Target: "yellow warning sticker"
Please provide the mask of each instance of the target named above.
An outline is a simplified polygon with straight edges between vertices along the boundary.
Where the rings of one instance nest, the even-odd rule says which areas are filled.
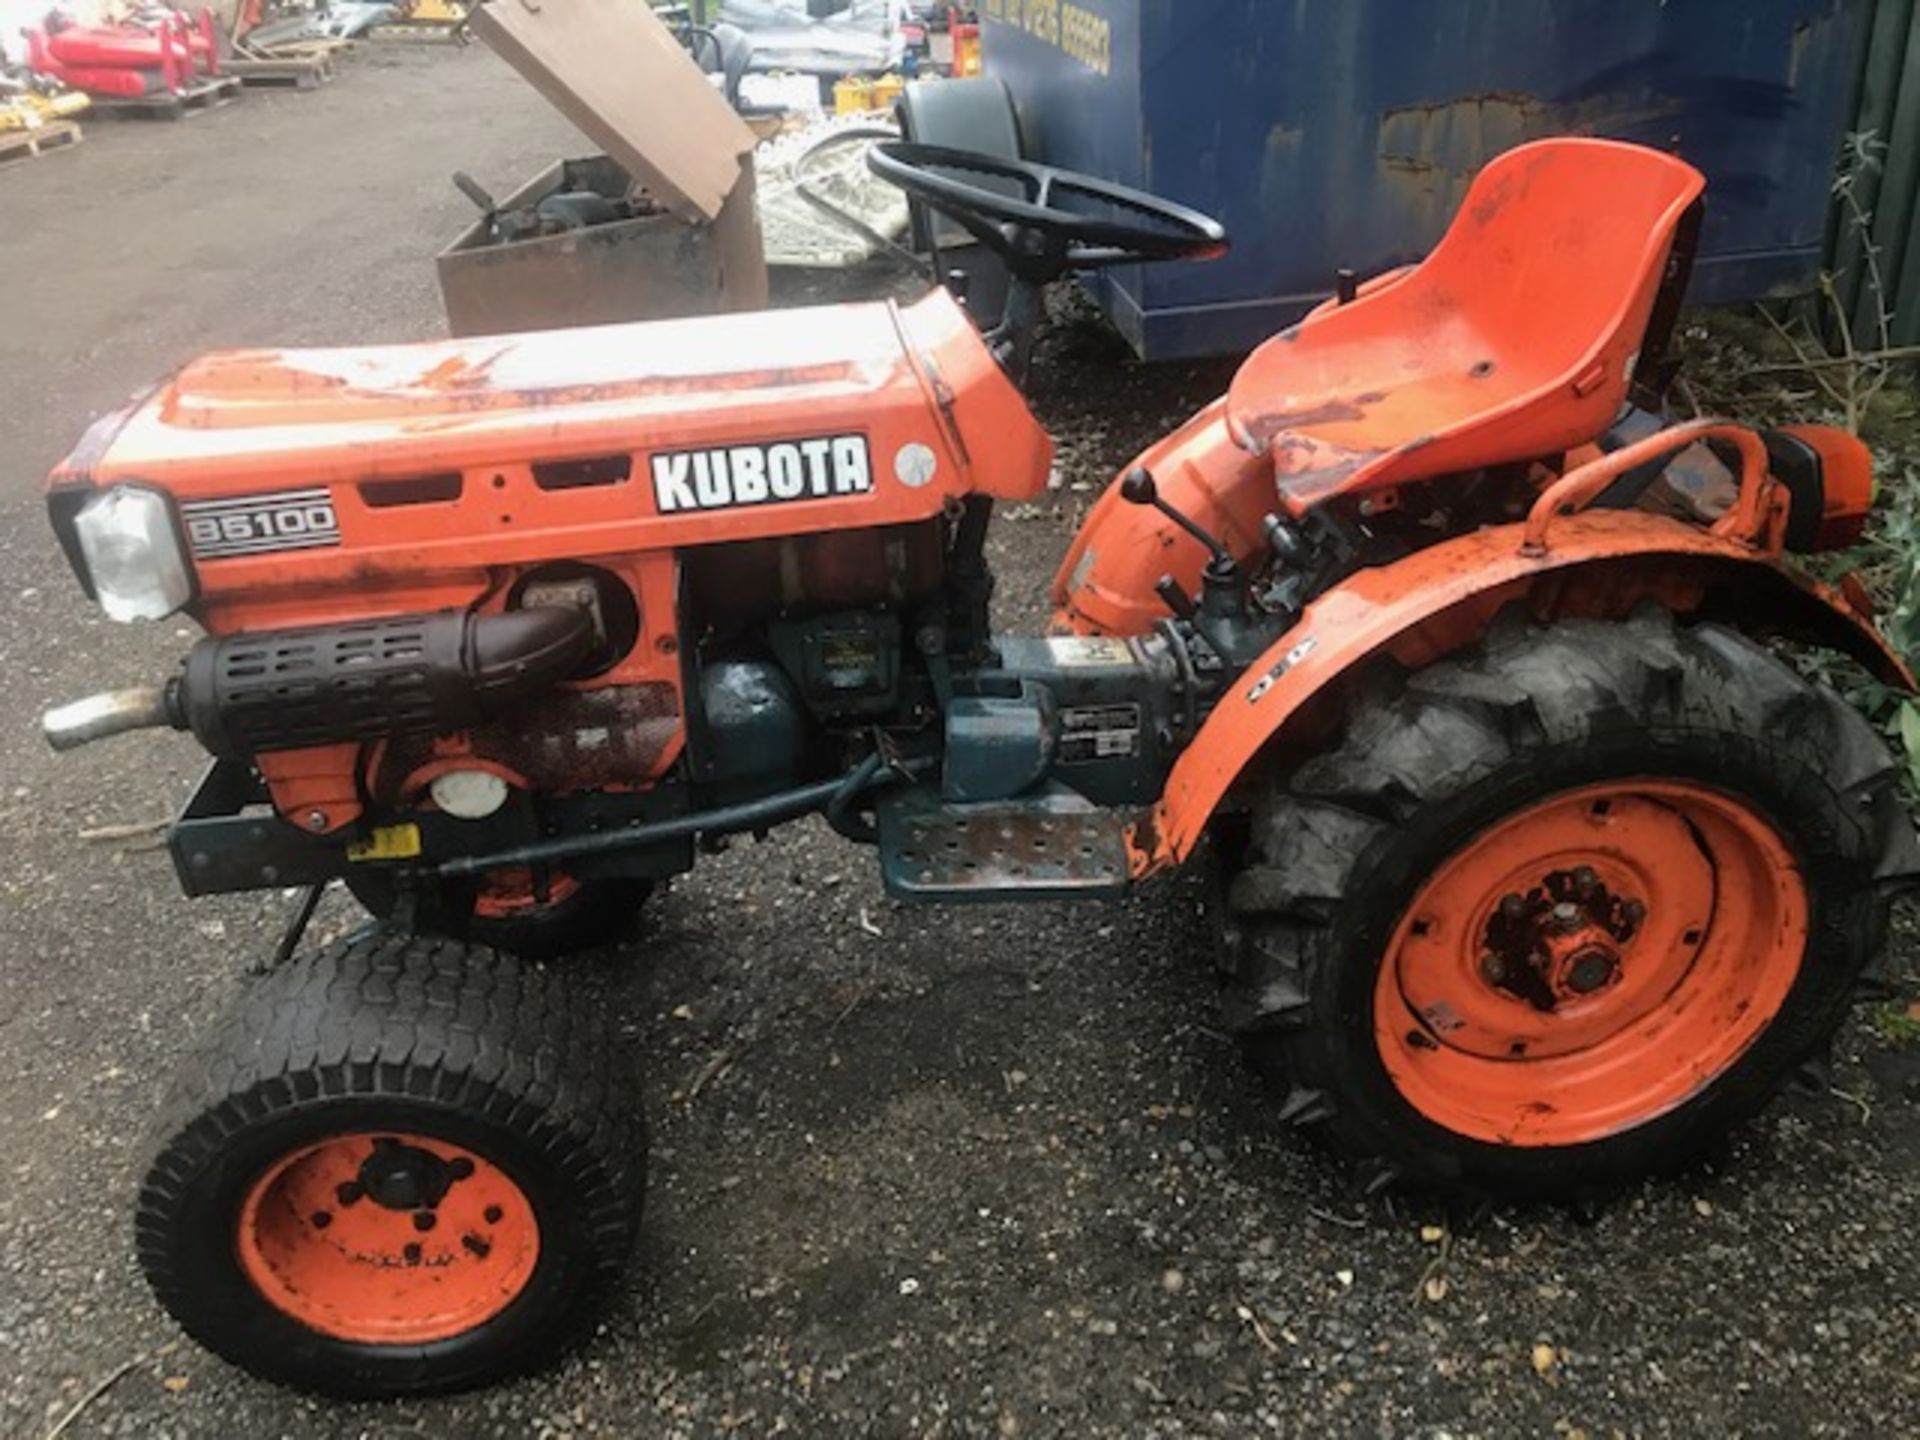
[[[375,828],[366,839],[349,845],[346,851],[347,860],[354,862],[400,860],[418,857],[422,851],[420,831],[416,824],[407,823],[398,825]]]

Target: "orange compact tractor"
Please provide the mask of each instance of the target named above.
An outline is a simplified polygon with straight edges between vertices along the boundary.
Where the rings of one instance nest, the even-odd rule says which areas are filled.
[[[1132,462],[1093,510],[1056,577],[1052,634],[1011,637],[990,627],[989,510],[1045,490],[1051,446],[1019,394],[1045,283],[1074,270],[1218,253],[1218,225],[1156,198],[1034,165],[905,143],[876,147],[872,167],[1003,255],[1013,280],[1004,320],[983,338],[954,297],[366,349],[212,354],[94,427],[50,479],[50,518],[86,590],[118,620],[189,614],[207,632],[162,685],[82,699],[46,717],[58,747],[145,725],[189,729],[214,759],[169,837],[188,893],[309,886],[281,952],[181,1077],[138,1199],[137,1250],[159,1298],[194,1337],[258,1373],[322,1391],[382,1394],[475,1384],[544,1357],[621,1267],[640,1212],[644,1151],[630,1084],[555,956],[609,938],[708,842],[812,814],[876,853],[888,892],[903,900],[1101,899],[1203,856],[1219,877],[1225,1010],[1255,1064],[1278,1080],[1274,1116],[1334,1141],[1364,1176],[1518,1196],[1574,1196],[1682,1163],[1761,1104],[1833,1032],[1882,940],[1889,890],[1920,868],[1889,753],[1863,719],[1765,648],[1776,634],[1843,652],[1898,687],[1913,680],[1860,610],[1785,559],[1852,540],[1870,503],[1870,458],[1845,434],[1661,418],[1668,348],[1702,208],[1703,178],[1676,158],[1614,142],[1563,139],[1520,147],[1488,166],[1426,261],[1354,286],[1252,354],[1224,395]],[[339,879],[383,922],[323,952],[292,958],[314,896]]]

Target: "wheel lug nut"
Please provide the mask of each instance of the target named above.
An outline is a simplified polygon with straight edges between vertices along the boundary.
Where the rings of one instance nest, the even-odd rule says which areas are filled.
[[[1551,914],[1554,924],[1562,930],[1570,930],[1577,927],[1580,921],[1581,913],[1580,907],[1571,902],[1560,902],[1554,906]]]
[[[1489,951],[1482,954],[1479,963],[1481,975],[1490,983],[1498,985],[1505,981],[1507,974],[1507,966],[1503,958],[1494,952]]]
[[[1503,898],[1500,903],[1500,911],[1503,917],[1509,920],[1518,920],[1524,916],[1526,907],[1524,898],[1517,893],[1510,893]]]
[[[1572,872],[1572,880],[1576,891],[1584,897],[1592,892],[1597,884],[1597,875],[1590,866],[1579,866]]]

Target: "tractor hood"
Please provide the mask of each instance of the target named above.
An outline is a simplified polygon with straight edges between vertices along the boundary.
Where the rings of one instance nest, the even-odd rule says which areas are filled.
[[[1045,487],[1051,444],[960,308],[944,291],[906,307],[874,303],[353,349],[222,351],[197,360],[133,405],[98,422],[48,482],[54,524],[75,555],[74,518],[101,491],[122,485],[162,492],[171,504],[202,593],[274,587],[286,551],[298,551],[306,581],[368,579],[370,570],[526,562],[907,522],[938,514],[956,494],[1027,498]]]

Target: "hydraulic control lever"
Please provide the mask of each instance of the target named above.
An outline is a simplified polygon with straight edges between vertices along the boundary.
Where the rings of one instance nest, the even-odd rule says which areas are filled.
[[[1155,478],[1145,466],[1135,466],[1123,476],[1120,489],[1122,498],[1132,504],[1152,506],[1182,529],[1209,551],[1211,566],[1234,567],[1235,563],[1223,543],[1159,495]]]
[[[1253,644],[1258,627],[1249,606],[1246,576],[1223,542],[1161,496],[1150,470],[1138,465],[1123,475],[1119,491],[1128,503],[1151,506],[1204,547],[1210,556],[1202,573],[1202,593],[1197,604],[1171,576],[1162,576],[1155,586],[1156,593],[1176,617],[1192,626],[1226,665],[1232,666],[1248,657],[1240,653]]]
[[[1203,589],[1198,611],[1202,617],[1230,620],[1244,619],[1247,613],[1246,588],[1243,571],[1222,542],[1161,496],[1152,473],[1143,466],[1136,466],[1124,475],[1119,489],[1123,499],[1133,504],[1151,506],[1202,545],[1210,555],[1203,576]],[[1155,589],[1174,612],[1184,619],[1193,619],[1191,600],[1184,607],[1170,596],[1179,587],[1165,577]]]

